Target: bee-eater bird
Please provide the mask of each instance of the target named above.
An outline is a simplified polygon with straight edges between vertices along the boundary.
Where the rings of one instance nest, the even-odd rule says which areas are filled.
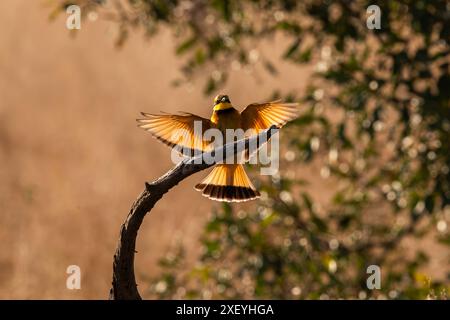
[[[255,103],[248,105],[241,113],[233,107],[227,95],[217,95],[214,100],[213,113],[209,120],[190,113],[184,113],[179,115],[165,114],[158,115],[143,113],[144,119],[138,119],[139,126],[149,132],[156,138],[170,147],[179,147],[192,152],[203,152],[211,150],[213,143],[205,139],[203,134],[206,130],[214,128],[220,130],[224,136],[227,129],[241,129],[245,131],[251,129],[256,133],[269,128],[274,125],[280,128],[288,122],[298,117],[298,103],[284,103],[277,101],[262,103]],[[235,202],[247,201],[258,198],[260,194],[253,185],[241,164],[217,164],[208,176],[200,183],[195,186],[196,190],[201,191],[204,196],[216,201]],[[179,140],[174,133],[178,130],[183,130],[187,139]],[[194,129],[194,122],[201,122],[202,133],[198,134]]]

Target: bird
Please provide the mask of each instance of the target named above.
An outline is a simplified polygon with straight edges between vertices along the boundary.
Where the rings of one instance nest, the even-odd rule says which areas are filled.
[[[170,147],[178,147],[190,151],[192,156],[195,152],[203,152],[210,151],[213,147],[213,143],[205,139],[203,134],[206,130],[214,128],[225,134],[226,129],[235,129],[252,130],[256,133],[269,128],[274,125],[280,128],[288,122],[297,118],[299,114],[298,103],[284,103],[278,100],[270,102],[250,104],[240,112],[234,108],[228,95],[219,94],[214,98],[212,116],[208,119],[186,112],[178,114],[154,114],[141,112],[142,118],[137,120],[139,127],[149,132],[157,139]],[[249,179],[242,164],[237,163],[229,164],[220,163],[215,165],[213,169],[206,178],[195,186],[196,190],[202,192],[202,195],[212,200],[224,202],[240,202],[252,200],[259,198],[260,194]],[[185,139],[178,139],[173,133],[177,130],[183,130]],[[195,122],[201,123],[202,130],[201,134],[194,130]]]

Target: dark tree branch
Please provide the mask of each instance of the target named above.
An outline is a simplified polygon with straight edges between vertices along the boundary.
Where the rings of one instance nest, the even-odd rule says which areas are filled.
[[[251,146],[255,146],[259,147],[278,131],[277,127],[273,126],[259,134],[246,139],[227,144],[210,152],[204,153],[193,158],[189,158],[182,161],[164,175],[151,183],[146,183],[146,188],[133,204],[125,221],[121,226],[119,242],[114,256],[113,265],[113,272],[112,287],[110,291],[110,299],[119,300],[129,300],[127,299],[141,300],[137,287],[134,270],[134,260],[137,234],[145,216],[155,205],[170,189],[189,176],[195,173],[208,168],[217,163],[216,161],[202,161],[205,159],[214,159],[216,155],[221,154],[228,155],[224,159],[246,150],[251,150]]]

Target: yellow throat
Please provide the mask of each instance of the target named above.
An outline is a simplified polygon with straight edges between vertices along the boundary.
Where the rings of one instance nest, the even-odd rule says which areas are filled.
[[[228,109],[232,108],[232,107],[231,103],[227,102],[223,102],[216,104],[213,109],[215,111],[219,111]]]

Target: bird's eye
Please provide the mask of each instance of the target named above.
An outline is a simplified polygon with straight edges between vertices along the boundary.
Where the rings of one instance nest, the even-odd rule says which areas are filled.
[[[226,101],[226,97],[222,97],[221,101],[224,102]]]

